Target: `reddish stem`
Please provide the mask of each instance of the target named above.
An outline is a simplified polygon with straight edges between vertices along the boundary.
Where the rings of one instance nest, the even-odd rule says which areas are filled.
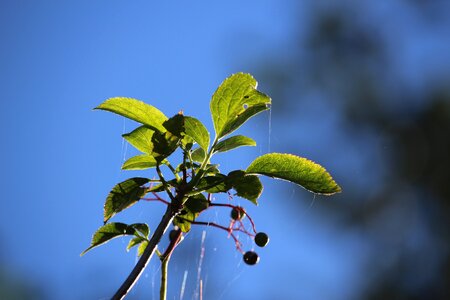
[[[159,201],[167,205],[170,204],[169,202],[159,196],[156,192],[152,192],[152,193],[154,197],[155,198],[141,198],[142,200],[149,201]]]
[[[252,226],[252,230],[253,230],[255,234],[257,233],[255,224],[253,220],[249,214],[246,211],[239,207],[231,204],[221,203],[210,203],[210,206],[231,207],[229,208],[239,209],[243,211],[248,218]]]
[[[242,254],[244,253],[241,247],[241,244],[237,237],[233,234],[233,230],[232,228],[228,228],[221,225],[217,224],[213,222],[192,221],[191,221],[189,221],[191,224],[196,225],[202,225],[215,227],[223,230],[227,231],[231,237],[232,237],[235,242],[237,250],[241,252]]]

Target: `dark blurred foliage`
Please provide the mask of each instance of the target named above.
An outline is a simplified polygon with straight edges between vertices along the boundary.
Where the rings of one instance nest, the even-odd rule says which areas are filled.
[[[292,38],[292,53],[281,60],[272,59],[270,64],[264,64],[260,73],[265,74],[264,81],[270,85],[270,93],[277,102],[283,102],[272,112],[278,121],[302,110],[308,98],[315,95],[340,117],[330,136],[338,136],[340,141],[335,144],[337,151],[322,153],[342,162],[330,170],[343,186],[343,193],[314,207],[325,216],[334,216],[342,231],[358,231],[362,242],[368,244],[368,259],[363,274],[367,283],[361,292],[360,299],[450,299],[450,66],[449,53],[437,48],[450,43],[450,5],[444,1],[396,1],[380,4],[352,1],[318,3],[312,2],[302,8],[303,14],[298,20],[298,35]],[[339,157],[348,144],[362,144],[354,154],[364,167],[364,173],[356,173],[346,166],[347,157]],[[292,143],[289,137],[281,141],[291,145],[292,152],[301,153],[298,142]],[[354,176],[372,179],[366,184]],[[413,61],[415,57],[426,59],[421,62]],[[440,41],[433,44],[428,38]],[[414,57],[409,62],[407,56]]]
[[[1,299],[15,300],[42,299],[46,299],[43,292],[42,288],[33,283],[34,284],[29,283],[24,280],[24,276],[15,276],[14,272],[10,270],[6,270],[2,268],[0,271],[0,291]]]

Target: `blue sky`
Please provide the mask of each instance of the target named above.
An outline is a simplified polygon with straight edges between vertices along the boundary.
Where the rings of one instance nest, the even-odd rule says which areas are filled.
[[[123,280],[136,261],[134,254],[123,251],[128,239],[116,240],[80,258],[79,254],[89,243],[91,235],[102,223],[102,208],[105,197],[114,184],[136,174],[120,171],[121,163],[134,152],[122,142],[121,134],[132,130],[136,124],[121,117],[92,109],[110,96],[127,96],[143,100],[157,107],[169,116],[181,110],[200,119],[212,130],[209,112],[209,100],[216,87],[230,74],[241,71],[252,73],[258,81],[259,65],[271,58],[281,61],[291,50],[291,37],[304,31],[293,26],[299,17],[309,18],[308,11],[300,9],[296,1],[103,1],[32,1],[2,0],[0,4],[0,77],[3,107],[0,113],[0,122],[3,139],[1,150],[3,169],[1,173],[2,205],[0,212],[0,264],[4,272],[42,290],[46,299],[107,299]],[[258,209],[243,201],[261,229],[269,233],[272,239],[268,247],[261,250],[261,263],[253,269],[243,265],[241,257],[223,232],[206,228],[206,255],[200,276],[205,283],[205,294],[220,299],[351,299],[364,287],[363,266],[372,249],[360,236],[360,232],[341,232],[328,221],[319,219],[314,211],[324,200],[287,184],[264,180],[265,190]],[[353,148],[340,147],[330,154],[334,146],[329,129],[340,122],[334,110],[322,106],[311,97],[305,104],[308,109],[285,120],[277,117],[277,99],[273,99],[272,119],[268,113],[255,118],[239,132],[255,138],[259,145],[252,149],[240,149],[233,155],[224,154],[222,166],[226,170],[246,167],[255,156],[271,151],[285,151],[286,128],[311,144],[303,146],[307,154],[318,152],[317,157],[332,170],[344,164],[335,157]],[[194,228],[174,255],[168,299],[178,299],[183,277],[187,273],[186,299],[195,294],[202,228]],[[147,222],[154,228],[163,210],[157,203],[134,206],[116,221]],[[136,298],[158,294],[159,282],[158,264],[155,259],[132,294]],[[430,66],[416,63],[423,50],[408,46],[410,50],[398,69],[405,72],[406,83],[418,80],[408,70],[420,72]],[[321,112],[325,121],[307,131],[296,132],[291,122],[304,122],[305,127],[314,123],[314,113]],[[280,204],[283,198],[303,197],[301,211],[294,211]],[[226,222],[228,210],[207,215],[218,221]],[[351,165],[351,158],[346,158],[350,173],[358,174],[358,163]],[[259,80],[259,88],[269,93],[266,82]],[[404,45],[417,45],[410,34]],[[439,34],[428,45],[439,44]],[[374,17],[387,11],[375,9]],[[307,121],[297,121],[299,115]]]

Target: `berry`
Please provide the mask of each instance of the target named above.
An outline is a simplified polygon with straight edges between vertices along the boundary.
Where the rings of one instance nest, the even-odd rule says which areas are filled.
[[[243,255],[243,259],[246,264],[250,265],[254,265],[258,263],[259,261],[259,257],[257,253],[253,251],[248,251]]]
[[[261,247],[265,247],[268,243],[269,242],[269,238],[267,234],[263,232],[258,232],[260,233],[257,233],[254,239],[255,242],[257,246]]]
[[[235,208],[234,206],[231,212],[231,218],[234,220],[242,220],[245,216],[245,212],[243,208],[239,206],[236,206]]]

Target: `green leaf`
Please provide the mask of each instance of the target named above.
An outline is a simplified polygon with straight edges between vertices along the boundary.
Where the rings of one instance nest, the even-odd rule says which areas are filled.
[[[104,102],[95,108],[96,109],[104,110],[112,112],[133,120],[148,126],[153,129],[163,132],[166,131],[162,124],[168,119],[161,111],[154,107],[136,99],[123,97],[117,97],[108,99]]]
[[[220,171],[218,167],[219,167],[219,164],[207,164],[205,174],[208,175],[215,175],[219,173],[220,173]]]
[[[142,186],[150,181],[150,180],[146,178],[134,177],[136,178],[131,178],[120,183],[113,187],[106,200],[104,207],[104,221],[105,223],[113,216],[117,213],[131,206],[143,197],[146,193],[146,188],[142,187]]]
[[[131,239],[128,245],[127,246],[127,251],[128,251],[133,247],[139,244],[144,241],[145,241],[147,240],[141,237],[136,237],[132,239]]]
[[[328,172],[321,166],[307,159],[290,154],[271,153],[259,157],[253,161],[246,171],[247,173],[260,174],[275,178],[286,180],[297,184],[314,193],[328,195],[340,192],[341,189]]]
[[[182,138],[185,133],[184,123],[185,121],[184,117],[182,114],[178,113],[163,123],[164,128],[173,135],[179,138]]]
[[[192,160],[196,162],[203,162],[206,156],[206,154],[203,148],[198,148],[193,151],[192,150],[191,156]]]
[[[142,237],[148,238],[150,231],[150,230],[147,224],[143,223],[136,223],[129,226],[133,227],[137,232],[138,232],[144,236]]]
[[[263,111],[264,111],[270,108],[265,104],[256,104],[256,105],[249,107],[244,111],[236,116],[236,118],[228,123],[226,125],[223,130],[224,134],[223,135],[229,134],[230,133],[237,129],[250,118],[258,114]]]
[[[155,131],[145,126],[140,126],[131,132],[126,134],[122,135],[129,143],[142,152],[149,154],[151,154],[153,150],[153,146],[152,137]]]
[[[263,190],[263,186],[260,181],[258,177],[254,175],[247,175],[244,171],[240,170],[230,172],[227,176],[227,184],[233,187],[236,192],[236,195],[249,200],[257,206],[257,200],[261,195]]]
[[[219,152],[223,152],[227,151],[243,146],[256,146],[256,142],[252,139],[248,137],[241,135],[237,135],[223,140],[217,144],[214,148],[215,151]]]
[[[173,153],[177,149],[180,138],[168,131],[164,132],[166,133],[161,133],[157,132],[153,133],[152,142],[154,146],[153,150],[152,155],[158,162],[162,161]]]
[[[201,179],[198,184],[196,190],[200,192],[205,191],[209,193],[215,193],[226,192],[231,189],[231,185],[226,182],[227,178],[228,177],[222,174],[216,174],[213,176],[206,176]]]
[[[156,167],[157,163],[156,159],[152,156],[147,154],[141,154],[143,155],[138,155],[130,158],[126,161],[124,163],[122,166],[122,170],[142,170]]]
[[[204,149],[205,153],[208,150],[210,139],[209,133],[205,126],[197,119],[192,117],[186,116],[184,118],[185,122],[184,127],[185,125],[185,131],[186,135],[190,136],[194,141],[198,143],[200,147]]]
[[[249,74],[237,73],[227,78],[219,87],[215,92],[210,103],[210,107],[217,139],[230,133],[238,128],[251,117],[262,111],[267,109],[271,101],[270,97],[256,90],[257,84],[256,80]]]
[[[185,169],[187,170],[193,168],[195,168],[196,169],[200,167],[200,164],[196,163],[192,163],[188,161],[184,164],[179,164],[176,168],[176,173],[182,172],[184,168]]]
[[[186,232],[190,231],[191,226],[191,222],[195,220],[195,219],[203,210],[207,209],[209,205],[208,201],[203,194],[198,194],[188,198],[188,200],[184,203],[184,207],[180,214],[175,217],[173,221],[174,225],[179,227],[182,232]]]
[[[194,213],[189,211],[188,209],[184,209],[179,215],[174,218],[173,223],[174,225],[179,227],[181,231],[185,233],[190,231],[191,226],[191,222],[195,220],[195,219],[198,215],[198,213]]]
[[[186,201],[185,203],[185,207],[191,212],[195,214],[195,213],[199,213],[208,208],[209,207],[209,203],[208,201],[203,194],[197,194],[197,195],[189,197]]]
[[[142,241],[138,248],[137,255],[139,257],[143,254],[148,244],[148,242],[149,241],[145,240],[143,241]]]
[[[136,235],[136,230],[133,226],[137,224],[129,225],[122,223],[109,223],[99,228],[93,235],[90,247],[89,247],[81,253],[81,256],[90,250],[107,242],[112,239],[120,236],[129,235]]]
[[[174,116],[163,123],[165,129],[164,132],[155,131],[145,126],[141,126],[129,133],[122,136],[131,144],[139,150],[147,154],[148,155],[140,155],[132,158],[125,163],[122,169],[129,170],[141,170],[157,166],[156,165],[157,161],[160,162],[167,157],[177,148],[177,144],[183,133],[183,128],[182,124],[183,120],[183,116],[179,115]]]

